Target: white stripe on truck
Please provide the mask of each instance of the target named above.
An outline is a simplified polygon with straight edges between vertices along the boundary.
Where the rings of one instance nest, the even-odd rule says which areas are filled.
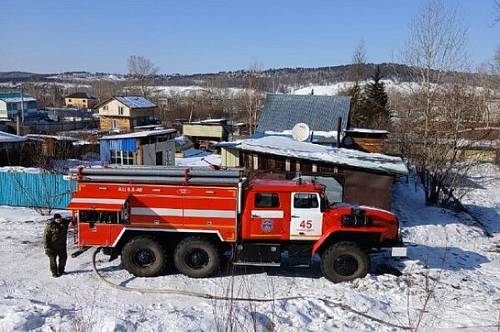
[[[184,209],[184,216],[187,217],[202,217],[223,218],[235,218],[236,216],[236,212],[232,210],[200,210],[188,209]]]
[[[252,210],[251,213],[252,217],[259,218],[283,218],[284,216],[284,212],[281,210]]]
[[[105,204],[124,204],[126,200],[124,199],[113,199],[95,198],[73,198],[72,200],[71,198],[71,203],[86,203]]]
[[[182,209],[157,208],[142,208],[132,207],[131,210],[131,214],[133,215],[162,216],[182,216]]]
[[[236,212],[232,210],[205,210],[183,209],[153,208],[141,208],[131,207],[131,214],[134,215],[160,216],[195,217],[221,218],[236,218]]]

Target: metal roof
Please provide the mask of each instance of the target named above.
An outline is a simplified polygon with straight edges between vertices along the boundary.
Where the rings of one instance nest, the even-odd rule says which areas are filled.
[[[256,132],[263,133],[267,131],[281,131],[290,130],[298,123],[307,123],[312,131],[328,131],[337,130],[337,122],[339,117],[342,118],[341,129],[346,130],[348,122],[350,107],[350,97],[342,96],[291,95],[268,94],[260,118]]]
[[[27,138],[16,135],[1,131],[0,132],[0,143],[12,143],[23,142],[27,140],[25,139]]]
[[[143,97],[139,96],[116,96],[114,98],[127,106],[131,108],[149,108],[156,107],[156,105],[147,99]]]
[[[10,92],[8,93],[0,93],[0,100],[2,100],[6,102],[21,102],[21,99],[25,102],[31,101],[35,101],[37,100],[30,95],[25,93],[23,93],[22,98],[21,98],[21,93],[17,92]]]
[[[143,131],[125,134],[113,135],[104,136],[100,139],[105,140],[126,139],[129,138],[139,138],[153,136],[161,135],[176,132],[176,129],[161,129],[163,130],[159,130]]]
[[[84,99],[96,99],[96,98],[87,92],[77,92],[70,94],[64,97],[67,98]]]

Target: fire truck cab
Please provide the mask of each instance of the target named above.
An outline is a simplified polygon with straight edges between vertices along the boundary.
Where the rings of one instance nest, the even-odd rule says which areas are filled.
[[[313,256],[319,255],[324,276],[335,283],[366,276],[369,266],[369,250],[392,246],[392,256],[406,256],[406,251],[399,238],[399,223],[395,215],[385,210],[342,204],[329,205],[324,186],[315,182],[275,180],[246,180],[239,171],[213,171],[175,168],[167,169],[129,168],[79,169],[74,173],[79,183],[68,208],[73,210],[76,242],[82,249],[93,246],[103,247],[112,259],[120,256],[125,269],[136,276],[151,277],[159,275],[172,263],[182,273],[191,277],[208,277],[218,272],[226,256],[232,264],[267,266],[310,264]]]

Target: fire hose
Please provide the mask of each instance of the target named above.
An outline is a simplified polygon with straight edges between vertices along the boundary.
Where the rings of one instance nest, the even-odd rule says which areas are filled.
[[[178,295],[213,300],[217,300],[243,302],[256,302],[261,303],[265,302],[286,301],[304,299],[308,298],[320,300],[324,303],[358,315],[384,325],[395,328],[410,330],[410,327],[391,323],[359,311],[345,304],[329,300],[315,296],[311,296],[301,295],[270,298],[235,297],[215,295],[206,293],[175,289],[158,289],[126,287],[112,282],[105,278],[99,270],[98,270],[96,262],[97,255],[101,249],[100,247],[94,251],[92,258],[92,263],[93,269],[99,279],[111,287],[118,290],[132,292],[137,292],[143,294],[163,294]]]

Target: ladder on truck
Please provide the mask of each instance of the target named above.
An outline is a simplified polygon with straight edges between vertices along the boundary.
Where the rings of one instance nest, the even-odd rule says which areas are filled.
[[[88,168],[82,167],[71,170],[71,177],[78,180],[78,182],[102,182],[115,183],[138,184],[161,184],[191,186],[202,186],[206,185],[213,186],[238,186],[247,181],[243,173],[243,169],[221,170],[215,170],[202,167],[148,166],[115,166],[117,167],[94,168]]]

